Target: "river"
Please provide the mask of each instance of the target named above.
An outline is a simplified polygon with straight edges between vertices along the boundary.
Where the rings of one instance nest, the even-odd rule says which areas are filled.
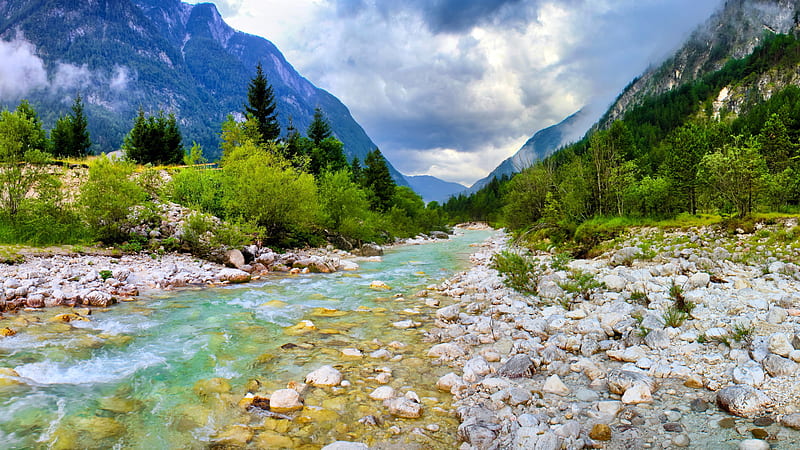
[[[451,370],[447,367],[432,367],[425,353],[430,344],[422,342],[423,330],[431,324],[433,310],[414,294],[468,266],[471,245],[490,237],[491,231],[466,231],[450,240],[391,248],[380,261],[364,261],[357,272],[272,277],[244,285],[153,294],[91,314],[90,320],[62,323],[52,318],[71,311],[68,307],[10,315],[0,321],[0,328],[8,326],[18,331],[15,336],[0,338],[0,367],[15,369],[20,377],[0,377],[0,440],[5,448],[206,448],[248,441],[251,448],[275,447],[318,448],[336,440],[446,448],[455,447],[455,429],[458,423],[450,407],[449,395],[435,390],[437,377]],[[238,404],[247,390],[268,393],[304,379],[306,374],[327,363],[341,371],[350,387],[312,388],[305,393],[305,408],[290,421],[248,412]],[[424,407],[421,419],[400,419],[390,416],[380,402],[367,397],[379,384],[375,377],[382,372],[391,373],[388,385],[400,392],[415,391]],[[390,324],[404,320],[419,322],[419,327],[401,330]],[[346,348],[360,349],[364,357],[344,357],[340,351]],[[359,418],[371,415],[378,419],[379,427],[358,423]],[[384,281],[391,290],[370,289],[371,281]],[[389,359],[372,358],[370,352],[387,349]],[[303,329],[292,327],[306,319],[314,324]]]

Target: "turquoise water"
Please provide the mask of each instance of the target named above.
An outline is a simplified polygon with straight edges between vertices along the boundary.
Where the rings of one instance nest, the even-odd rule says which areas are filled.
[[[73,312],[67,308],[8,316],[0,324],[18,331],[15,336],[0,338],[0,367],[14,369],[20,377],[0,378],[0,440],[5,448],[203,448],[249,442],[248,447],[279,447],[316,448],[339,439],[374,442],[408,440],[407,434],[397,435],[387,430],[394,424],[403,430],[434,424],[441,428],[414,436],[423,446],[452,446],[456,421],[449,409],[448,397],[433,390],[434,378],[448,369],[428,367],[421,338],[433,310],[413,294],[467,266],[472,244],[488,238],[490,231],[470,231],[449,241],[401,247],[388,251],[381,262],[361,262],[358,272],[272,277],[245,285],[170,293],[117,305],[105,311],[94,311],[89,321],[53,322],[53,315]],[[246,411],[238,404],[247,390],[267,393],[293,382],[302,382],[306,374],[324,364],[333,364],[353,386],[333,389],[312,389],[305,394],[306,408],[293,416],[293,421],[266,418]],[[391,386],[400,391],[415,390],[425,406],[423,417],[417,420],[395,419],[386,415],[380,403],[366,397],[378,385],[373,377],[384,365],[392,371]],[[396,330],[391,322],[408,319],[422,323],[420,329]],[[379,348],[388,349],[397,360],[375,360],[365,355]],[[381,418],[384,424],[376,428],[357,423],[358,418],[371,414]],[[364,358],[343,358],[343,348],[357,348],[365,353]],[[393,287],[388,291],[376,291],[368,286],[377,279]],[[314,326],[294,333],[290,327],[306,319]],[[225,440],[232,431],[241,431],[245,438]],[[393,341],[402,343],[392,347],[386,345]]]

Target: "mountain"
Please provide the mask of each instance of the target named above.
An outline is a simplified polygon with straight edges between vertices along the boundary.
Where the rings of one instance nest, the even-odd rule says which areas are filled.
[[[435,201],[443,203],[451,196],[465,190],[467,186],[452,182],[448,182],[432,176],[425,175],[419,176],[407,176],[405,177],[408,182],[410,187],[417,193],[422,196],[425,202]]]
[[[492,179],[510,175],[517,173],[550,155],[556,150],[580,137],[586,130],[585,121],[586,117],[584,112],[581,110],[565,118],[562,122],[538,131],[513,155],[505,160],[486,177],[474,183],[465,193],[470,194],[476,192],[487,185]]]
[[[597,124],[600,128],[605,128],[635,106],[640,105],[646,98],[658,95],[695,80],[706,74],[719,70],[731,59],[740,59],[750,54],[771,33],[787,33],[797,28],[800,8],[800,0],[727,0],[723,7],[708,19],[705,24],[698,28],[675,54],[660,65],[648,70],[628,85]]]
[[[227,115],[241,112],[246,99],[248,82],[255,75],[255,67],[260,61],[274,90],[281,124],[284,130],[291,124],[303,133],[312,121],[315,106],[323,109],[335,134],[344,144],[347,157],[364,159],[376,146],[353,118],[346,106],[330,93],[318,88],[298,73],[270,41],[235,30],[226,24],[212,3],[192,5],[175,0],[0,0],[0,55],[4,55],[4,63],[20,67],[16,78],[0,75],[0,104],[13,108],[21,98],[28,98],[41,115],[46,126],[52,125],[57,117],[67,112],[75,94],[82,93],[85,98],[95,152],[108,152],[118,149],[140,106],[149,111],[164,110],[175,114],[183,130],[185,145],[194,140],[202,145],[208,156],[219,157],[219,126]],[[406,184],[401,174],[390,164],[391,175],[401,184]]]

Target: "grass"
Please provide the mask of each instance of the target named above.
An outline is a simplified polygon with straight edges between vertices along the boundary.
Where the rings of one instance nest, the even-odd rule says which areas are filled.
[[[674,306],[670,306],[663,314],[663,318],[667,327],[679,328],[689,317],[689,314],[681,310]]]

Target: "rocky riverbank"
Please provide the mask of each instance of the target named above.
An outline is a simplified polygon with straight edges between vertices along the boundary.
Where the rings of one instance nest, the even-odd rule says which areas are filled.
[[[796,224],[788,221],[748,233],[709,229],[669,232],[643,229],[615,242],[610,250],[596,259],[567,261],[549,254],[537,255],[541,270],[536,278],[537,295],[522,295],[503,286],[499,273],[489,267],[492,255],[510,245],[503,234],[489,241],[473,256],[473,267],[438,287],[454,301],[437,311],[436,325],[427,335],[434,344],[428,354],[434,364],[449,366],[453,371],[437,380],[438,388],[452,393],[461,423],[459,433],[464,449],[517,448],[557,449],[562,448],[796,448],[800,443],[800,384],[796,379],[800,357],[800,269],[792,262],[798,258]]]

